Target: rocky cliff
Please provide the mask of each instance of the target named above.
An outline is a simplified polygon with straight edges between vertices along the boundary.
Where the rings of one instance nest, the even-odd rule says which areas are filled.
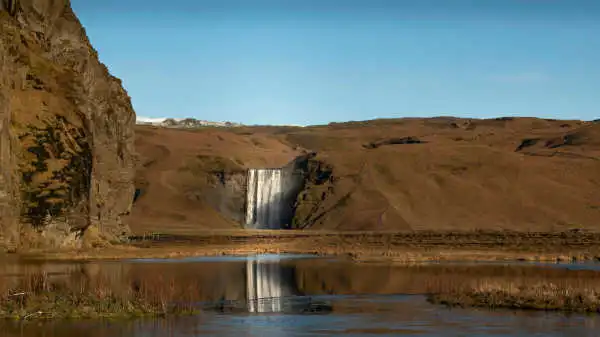
[[[0,0],[0,140],[0,210],[2,230],[2,242],[12,246],[38,244],[62,245],[80,242],[77,238],[84,234],[94,232],[111,241],[128,232],[127,226],[122,223],[121,216],[129,212],[134,191],[133,127],[135,123],[135,115],[128,96],[118,79],[110,75],[108,69],[101,63],[84,30],[71,8],[69,0]]]

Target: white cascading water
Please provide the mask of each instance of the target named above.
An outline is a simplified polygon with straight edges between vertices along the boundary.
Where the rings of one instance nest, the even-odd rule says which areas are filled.
[[[249,169],[248,173],[246,209],[246,227],[258,229],[280,229],[283,224],[281,223],[285,205],[284,194],[285,185],[281,169]]]
[[[280,312],[283,310],[283,301],[285,296],[289,296],[285,282],[287,280],[282,279],[281,266],[276,262],[248,261],[246,266],[248,311],[257,313]]]

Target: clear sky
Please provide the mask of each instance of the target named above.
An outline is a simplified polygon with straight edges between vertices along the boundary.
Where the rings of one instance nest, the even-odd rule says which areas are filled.
[[[337,121],[423,116],[497,117],[518,115],[588,120],[600,117],[600,0],[224,0],[72,0],[72,4],[102,60],[116,76],[121,78],[131,97],[138,116],[153,117],[192,117],[209,120],[241,122],[247,124],[318,124]]]

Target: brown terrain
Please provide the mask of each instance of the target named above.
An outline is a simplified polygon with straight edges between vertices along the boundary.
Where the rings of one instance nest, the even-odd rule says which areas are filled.
[[[600,122],[591,122],[527,118],[461,119],[454,117],[390,119],[301,127],[268,126],[182,129],[135,125],[135,113],[119,79],[112,77],[91,45],[68,0],[0,0],[0,242],[7,250],[58,247],[102,247],[133,235],[163,234],[156,248],[163,254],[164,244],[191,245],[215,253],[218,246],[230,252],[268,250],[352,253],[371,250],[385,255],[419,247],[426,250],[433,246],[505,248],[542,247],[545,253],[551,251],[573,257],[582,252],[600,257],[593,251],[600,227]],[[294,214],[285,225],[295,231],[261,233],[244,230],[247,168],[282,168],[301,175],[303,184],[292,202]],[[155,254],[130,248],[115,254]],[[94,254],[110,256],[106,251],[97,250]],[[202,254],[196,249],[184,254]]]
[[[239,213],[244,214],[244,171],[249,168],[281,167],[303,153],[315,152],[305,186],[297,198],[293,228],[334,231],[398,231],[417,230],[440,231],[500,230],[552,232],[576,229],[600,230],[600,124],[592,122],[519,118],[503,118],[483,120],[440,117],[427,119],[396,119],[343,123],[302,128],[280,127],[204,128],[189,130],[141,126],[136,126],[136,148],[141,157],[136,184],[141,193],[127,221],[135,233],[197,234],[207,230],[242,228]],[[214,198],[230,202],[237,215],[219,211]],[[317,179],[325,173],[330,179]]]
[[[101,307],[117,298],[120,312],[137,299],[122,294],[145,294],[151,310],[183,295],[188,300],[239,299],[245,295],[245,264],[200,264],[187,269],[185,264],[128,263],[124,258],[271,253],[303,253],[338,256],[339,264],[313,260],[299,261],[288,275],[298,294],[429,294],[429,301],[447,305],[587,311],[600,312],[600,287],[597,270],[567,270],[489,265],[479,268],[414,262],[471,260],[600,261],[600,122],[527,118],[465,119],[451,117],[386,119],[305,127],[265,126],[171,128],[137,125],[128,93],[101,62],[67,0],[0,0],[0,247],[11,254],[0,255],[0,315],[25,318],[42,313],[38,306],[55,305],[54,310],[84,310],[64,301],[74,295]],[[302,181],[289,201],[294,213],[282,226],[290,230],[250,230],[244,228],[248,168],[279,168]],[[39,295],[30,311],[12,307],[16,288],[28,296]],[[103,265],[73,260],[118,259],[122,262]],[[72,261],[54,265],[52,259]],[[98,293],[111,295],[98,301]]]

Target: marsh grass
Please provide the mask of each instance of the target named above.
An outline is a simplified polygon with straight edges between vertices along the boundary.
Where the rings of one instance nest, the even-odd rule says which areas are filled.
[[[196,306],[198,295],[198,287],[191,283],[186,285],[176,284],[175,281],[159,277],[141,281],[136,280],[126,284],[120,283],[116,284],[106,277],[97,277],[92,280],[84,277],[67,283],[53,280],[45,273],[34,273],[22,277],[16,282],[8,282],[1,278],[0,290],[0,318],[26,319],[75,318],[121,317],[158,316],[199,313]]]
[[[542,278],[504,279],[493,278],[467,282],[449,281],[443,285],[430,285],[431,291],[427,297],[429,302],[454,307],[485,307],[493,309],[511,309],[555,311],[600,313],[600,280],[591,278],[584,278],[546,279]]]

